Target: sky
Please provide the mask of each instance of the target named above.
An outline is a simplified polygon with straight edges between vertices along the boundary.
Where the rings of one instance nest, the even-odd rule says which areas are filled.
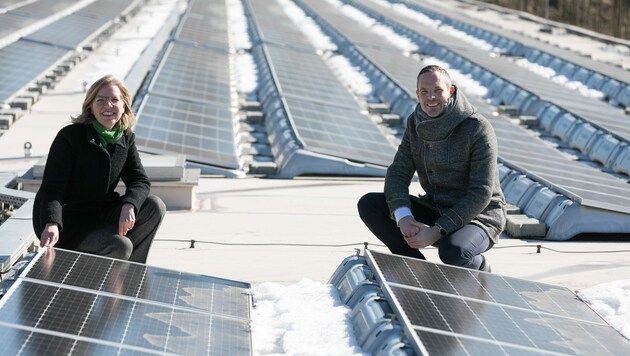
[[[351,310],[342,303],[335,288],[325,283],[305,279],[295,284],[263,283],[253,285],[252,290],[255,306],[252,310],[252,341],[255,355],[363,355],[354,337],[350,320]],[[90,83],[105,74],[112,73],[120,78],[124,78],[140,54],[160,28],[171,11],[182,9],[176,0],[152,0],[147,3],[140,12],[103,44],[98,53],[110,53],[103,56],[91,78],[85,78]],[[366,76],[350,64],[346,58],[334,52],[335,46],[304,13],[289,0],[268,0],[279,2],[322,56],[331,69],[350,90],[358,95],[368,95],[372,89]],[[578,292],[578,296],[628,338],[630,338],[630,279],[597,285]],[[226,0],[237,79],[237,90],[242,93],[252,92],[256,87],[257,76],[254,61],[246,51],[252,47],[246,31],[247,27],[240,0]],[[417,46],[409,39],[395,34],[391,29],[368,18],[356,10],[335,0],[326,0],[339,7],[341,12],[377,36],[384,36],[401,49],[401,53],[417,50]],[[449,70],[453,80],[470,95],[484,96],[487,90],[469,77],[454,70]],[[445,26],[401,5],[396,5],[395,9],[427,25],[439,28],[455,36],[464,37],[469,35]],[[556,80],[563,81],[554,71],[521,59],[518,64],[539,75]],[[565,80],[564,85],[572,86],[583,95],[599,95]],[[448,65],[435,59],[424,59],[430,63],[441,65],[449,69]],[[478,46],[492,50],[490,45],[481,41]]]

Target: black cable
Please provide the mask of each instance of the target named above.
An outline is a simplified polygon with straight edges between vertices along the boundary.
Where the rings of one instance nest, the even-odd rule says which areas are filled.
[[[563,251],[550,248],[539,245],[536,245],[540,248],[558,253],[573,253],[577,254],[592,253],[619,253],[630,252],[630,250],[612,250],[592,251]]]
[[[156,239],[153,241],[170,242],[181,242],[190,243],[193,249],[195,243],[199,243],[228,246],[279,246],[302,247],[348,247],[362,245],[367,247],[368,242],[363,242],[343,244],[317,244],[295,243],[235,243],[211,241],[197,240],[191,239],[187,240],[181,239]],[[611,250],[595,251],[591,250],[587,251],[563,251],[543,246],[539,244],[537,245],[526,245],[504,246],[495,246],[491,249],[525,248],[536,248],[536,253],[541,253],[541,249],[543,249],[558,253],[576,254],[599,253],[628,253],[630,250]],[[383,244],[370,244],[370,246],[387,247]]]
[[[156,239],[153,241],[176,242],[182,242],[191,243],[192,246],[195,243],[202,243],[218,245],[233,246],[283,246],[306,247],[347,247],[361,245],[363,246],[367,243],[363,242],[359,243],[339,244],[313,244],[291,243],[233,243],[210,241],[197,240],[191,239],[192,240],[172,239]],[[385,245],[373,244],[369,244],[376,246],[386,247]]]

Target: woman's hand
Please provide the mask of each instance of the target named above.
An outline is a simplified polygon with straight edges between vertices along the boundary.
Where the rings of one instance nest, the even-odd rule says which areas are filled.
[[[40,247],[52,247],[58,242],[59,238],[59,226],[55,223],[48,223],[45,227],[40,237]]]
[[[119,221],[119,230],[118,234],[125,237],[127,233],[134,227],[136,218],[135,215],[134,208],[132,204],[127,203],[122,206]]]

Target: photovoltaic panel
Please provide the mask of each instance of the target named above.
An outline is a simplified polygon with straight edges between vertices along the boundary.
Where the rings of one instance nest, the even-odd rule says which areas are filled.
[[[137,145],[148,151],[153,151],[157,153],[172,153],[185,154],[188,160],[206,163],[223,167],[237,169],[240,165],[237,157],[232,126],[232,112],[226,107],[221,107],[198,102],[192,102],[181,99],[171,98],[153,95],[146,95],[138,112],[139,121],[135,128]]]
[[[33,23],[37,20],[35,19],[21,15],[17,15],[9,12],[10,13],[0,13],[0,38],[5,38],[3,37],[8,36]]]
[[[0,10],[4,9],[10,6],[17,5],[21,2],[23,1],[21,0],[0,0]]]
[[[325,104],[330,103],[336,106],[343,106],[359,111],[360,109],[356,101],[348,91],[335,76],[320,56],[314,52],[302,51],[268,45],[267,50],[269,54],[271,65],[277,77],[277,83],[281,94],[288,97],[297,97],[305,100],[318,101]]]
[[[75,338],[68,336],[63,336],[43,331],[38,331],[27,328],[22,329],[0,325],[0,342],[4,354],[9,355],[16,355],[20,354],[29,355],[68,355],[72,354],[83,355],[114,355],[118,354],[125,355],[154,355],[159,352],[134,350],[112,345],[86,341],[82,338]]]
[[[76,1],[70,0],[40,0],[24,5],[10,12],[15,14],[38,19],[42,19],[50,16],[58,12],[60,12],[68,8],[76,3]]]
[[[195,275],[139,264],[131,264],[121,260],[88,258],[81,254],[71,254],[64,250],[58,250],[55,254],[60,254],[63,258],[54,258],[51,262],[42,257],[35,263],[24,277],[104,292],[118,294],[130,297],[140,297],[151,301],[188,308],[207,310],[211,312],[237,318],[248,318],[247,310],[238,307],[247,304],[249,296],[242,293],[243,283],[206,276]],[[141,280],[143,283],[133,283]]]
[[[196,0],[192,0],[188,7],[190,13],[206,16],[221,18],[226,18],[226,5],[224,1],[216,1]]]
[[[0,302],[0,328],[8,329],[7,333],[14,336],[8,342],[8,348],[40,350],[42,342],[47,342],[49,349],[67,350],[71,353],[89,349],[91,354],[110,354],[118,352],[125,354],[198,354],[217,355],[234,354],[251,355],[251,344],[249,328],[249,284],[190,274],[58,249],[49,248],[37,256]]]
[[[23,40],[19,40],[0,49],[0,78],[0,103],[5,102],[19,91],[24,89],[30,83],[41,76],[64,58],[70,54],[69,50]]]
[[[74,50],[78,48],[85,41],[90,39],[94,35],[99,33],[98,29],[104,30],[104,26],[111,20],[104,17],[90,17],[73,14],[71,14],[25,37],[26,39],[50,44],[63,47]]]
[[[497,275],[489,274],[467,269],[453,268],[447,265],[435,264],[420,260],[401,257],[394,255],[371,252],[375,262],[380,266],[388,266],[383,271],[384,278],[389,282],[470,298],[522,308],[576,318],[588,318],[587,321],[601,323],[602,319],[587,306],[576,298],[574,294],[561,287]]]
[[[280,5],[275,1],[248,1],[252,10],[257,30],[262,40],[267,43],[272,43],[278,46],[284,46],[311,51],[314,48],[310,42],[286,14]]]
[[[360,162],[366,162],[384,166],[388,166],[393,159],[395,152],[394,148],[368,117],[355,110],[317,102],[298,99],[291,97],[285,97],[289,112],[299,136],[307,149],[312,151],[350,159]]]
[[[222,17],[210,17],[194,13],[189,13],[182,21],[175,34],[175,38],[179,40],[188,41],[202,45],[209,45],[228,50],[229,45],[228,36],[227,21],[225,13]]]
[[[213,104],[220,107],[229,108],[231,102],[230,89],[229,57],[227,51],[211,50],[178,43],[172,41],[160,65],[149,89],[150,93],[191,101],[199,101]]]
[[[446,265],[439,265],[416,259],[371,251],[365,251],[366,259],[393,309],[401,316],[397,319],[406,324],[404,328],[410,339],[418,342],[415,348],[420,354],[431,353],[478,354],[482,351],[509,354],[553,353],[568,354],[623,354],[630,346],[630,342],[609,325],[596,313],[565,288]]]
[[[75,13],[81,15],[95,17],[105,17],[112,19],[118,16],[126,16],[137,7],[138,7],[141,0],[99,0],[90,4]]]

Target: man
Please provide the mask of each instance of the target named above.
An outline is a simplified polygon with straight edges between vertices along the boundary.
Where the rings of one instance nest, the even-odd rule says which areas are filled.
[[[417,258],[426,259],[419,249],[433,245],[438,246],[440,259],[447,264],[490,272],[490,265],[482,254],[498,242],[498,237],[505,225],[505,203],[498,176],[496,136],[491,125],[469,102],[462,92],[452,84],[449,74],[440,66],[428,65],[418,73],[416,94],[419,102],[414,112],[408,117],[407,127],[392,164],[388,168],[385,180],[384,193],[368,193],[359,200],[358,207],[360,216],[367,226],[393,253]],[[416,171],[425,194],[419,197],[409,196],[409,185]]]

